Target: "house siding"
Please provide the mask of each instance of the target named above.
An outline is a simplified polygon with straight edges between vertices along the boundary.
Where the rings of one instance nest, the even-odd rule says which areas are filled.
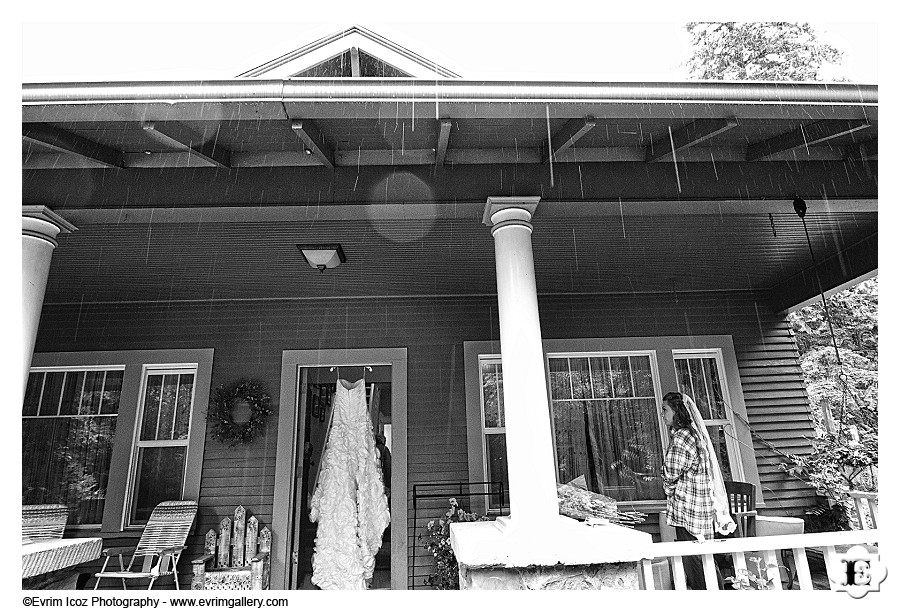
[[[225,301],[219,302],[47,305],[43,312],[36,352],[201,348],[214,348],[213,388],[246,377],[260,379],[272,395],[274,412],[261,436],[249,445],[228,447],[208,438],[205,450],[197,522],[182,564],[185,585],[189,580],[189,560],[202,553],[202,535],[241,503],[266,526],[272,524],[279,391],[282,350],[328,348],[403,347],[408,348],[408,499],[415,483],[468,481],[463,340],[499,340],[496,297]],[[542,335],[547,338],[732,334],[751,428],[783,452],[808,453],[813,429],[796,347],[785,317],[770,311],[764,295],[747,292],[730,293],[563,296],[540,296]],[[754,445],[768,513],[798,515],[815,500],[814,491],[778,470],[779,456],[754,437]],[[409,557],[416,556],[415,587],[422,586],[431,558],[415,550],[414,533],[421,533],[426,521],[447,509],[443,502],[418,507],[418,524],[414,524],[411,500],[408,511]],[[642,528],[658,535],[655,515]],[[115,540],[121,544],[138,537],[127,534]],[[284,546],[283,534],[274,534],[277,546]]]

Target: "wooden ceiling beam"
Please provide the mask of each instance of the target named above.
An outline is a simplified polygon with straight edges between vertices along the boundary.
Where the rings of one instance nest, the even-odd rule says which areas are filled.
[[[56,151],[73,154],[102,164],[108,167],[125,168],[123,152],[45,123],[30,123],[23,125],[23,139],[51,148]]]
[[[582,137],[595,127],[597,121],[591,116],[587,116],[579,119],[573,119],[569,121],[551,137],[551,141],[549,146],[544,145],[544,150],[542,156],[542,163],[546,163],[552,156],[554,160],[562,153],[571,147]]]
[[[297,120],[291,121],[291,126],[294,132],[303,143],[308,151],[323,165],[333,170],[334,168],[334,148],[330,146],[321,129],[312,121],[307,119],[303,120]]]
[[[735,127],[739,124],[738,119],[731,118],[698,119],[673,131],[669,127],[669,133],[646,146],[645,161],[652,162],[664,160],[671,161],[674,157],[674,153],[691,147],[710,139]]]
[[[813,123],[784,134],[779,135],[767,140],[752,144],[747,147],[746,161],[757,161],[775,154],[803,147],[811,146],[870,127],[870,123],[864,120],[830,121],[825,120]]]
[[[448,119],[444,119],[440,121],[440,128],[435,149],[435,165],[439,167],[443,165],[445,158],[449,142],[449,138],[451,127],[451,121]]]
[[[201,138],[183,124],[176,122],[157,123],[153,122],[143,122],[141,125],[145,133],[164,145],[190,153],[190,154],[218,167],[231,168],[230,152],[217,145],[215,138],[211,140]]]
[[[334,167],[436,165],[437,148],[431,147],[420,149],[343,149],[334,151]],[[461,149],[448,146],[441,166],[454,165],[540,164],[543,151],[538,147]],[[230,168],[323,167],[323,163],[312,154],[305,154],[302,150],[230,152]],[[645,164],[645,147],[600,147],[596,148],[571,148],[554,161],[560,165],[621,162]],[[169,168],[208,167],[208,163],[196,156],[187,156],[178,150],[148,155],[138,152],[124,154],[125,168]],[[691,147],[678,154],[678,163],[693,163],[726,162],[745,163],[746,148],[742,146]],[[50,169],[57,170],[96,167],[96,162],[82,157],[25,151],[23,155],[22,168],[26,170]],[[795,162],[860,160],[858,146],[856,152],[827,147],[815,147],[799,161],[788,152],[773,155],[766,161],[788,161]],[[865,146],[869,160],[878,159],[874,146]]]

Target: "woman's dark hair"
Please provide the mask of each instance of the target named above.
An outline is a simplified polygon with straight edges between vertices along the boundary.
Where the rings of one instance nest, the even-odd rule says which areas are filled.
[[[671,428],[675,430],[691,428],[692,419],[689,411],[683,400],[682,394],[677,392],[669,392],[663,396],[663,402],[669,405],[674,410],[674,416]]]

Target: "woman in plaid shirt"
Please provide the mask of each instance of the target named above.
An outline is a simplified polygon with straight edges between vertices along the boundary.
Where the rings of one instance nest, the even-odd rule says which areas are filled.
[[[663,417],[670,430],[670,442],[665,458],[663,469],[664,487],[667,498],[667,523],[675,528],[677,541],[707,540],[713,538],[715,515],[712,495],[710,491],[710,477],[704,454],[703,443],[693,425],[690,413],[684,402],[682,394],[670,391],[663,398]],[[705,581],[699,556],[683,556],[687,586],[691,589],[705,589]],[[719,575],[719,589],[724,585]]]

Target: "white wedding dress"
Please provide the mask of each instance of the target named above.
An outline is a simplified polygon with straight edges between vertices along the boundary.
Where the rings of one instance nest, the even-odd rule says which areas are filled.
[[[375,556],[381,546],[383,533],[391,521],[365,398],[365,379],[352,383],[339,379],[333,401],[331,426],[327,438],[315,491],[310,504],[310,520],[318,523],[313,560],[312,583],[322,589],[362,590],[367,588],[374,572]]]

